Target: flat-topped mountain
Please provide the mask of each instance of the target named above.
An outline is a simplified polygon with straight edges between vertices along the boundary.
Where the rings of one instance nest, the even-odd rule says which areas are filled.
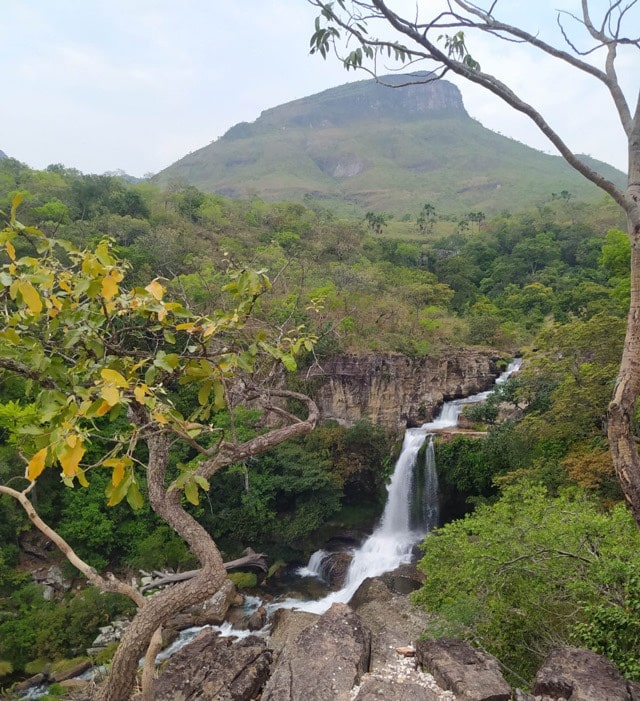
[[[267,200],[300,200],[309,195],[328,205],[356,213],[368,210],[415,214],[427,201],[441,211],[481,210],[490,213],[507,208],[517,210],[548,200],[552,193],[566,191],[583,200],[602,196],[598,190],[568,166],[561,157],[545,154],[487,129],[467,114],[458,88],[445,80],[400,85],[407,82],[427,79],[427,73],[385,77],[396,88],[370,80],[353,82],[264,111],[254,123],[237,123],[219,139],[177,161],[153,178],[162,185],[177,179],[207,191],[238,197],[258,196]],[[608,177],[624,183],[624,174],[607,165],[590,161]]]

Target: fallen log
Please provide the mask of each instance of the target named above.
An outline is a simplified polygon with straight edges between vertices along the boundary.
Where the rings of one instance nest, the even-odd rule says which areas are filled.
[[[228,562],[224,562],[224,566],[227,571],[235,569],[248,569],[257,570],[265,575],[268,570],[266,555],[263,553],[256,553],[252,551],[242,557]],[[140,592],[142,593],[158,587],[183,581],[190,579],[197,575],[200,570],[192,570],[179,573],[169,573],[153,572],[158,577],[140,588]]]

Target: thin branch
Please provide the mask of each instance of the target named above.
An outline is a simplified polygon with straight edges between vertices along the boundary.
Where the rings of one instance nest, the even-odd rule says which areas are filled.
[[[0,367],[11,371],[23,377],[33,380],[46,389],[52,389],[62,391],[58,384],[51,377],[44,377],[34,370],[20,362],[6,357],[0,357]]]

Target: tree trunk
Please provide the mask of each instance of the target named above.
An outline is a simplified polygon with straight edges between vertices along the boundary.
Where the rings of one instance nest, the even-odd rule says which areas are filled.
[[[608,409],[608,436],[612,458],[618,480],[636,521],[640,526],[640,461],[633,423],[637,398],[640,394],[640,205],[629,214],[628,227],[632,247],[631,264],[631,295],[626,334],[618,377],[613,397]]]
[[[99,691],[97,697],[98,701],[127,701],[134,687],[140,658],[144,655],[155,631],[159,626],[165,624],[172,615],[186,607],[202,602],[215,593],[222,585],[226,578],[226,572],[223,566],[216,571],[209,568],[203,568],[196,577],[186,582],[176,585],[153,596],[138,612],[127,629],[118,647],[105,685]]]

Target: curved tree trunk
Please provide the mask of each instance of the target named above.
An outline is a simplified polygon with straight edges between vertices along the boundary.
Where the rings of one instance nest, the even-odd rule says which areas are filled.
[[[154,433],[146,437],[149,448],[148,482],[150,502],[154,510],[162,518],[184,539],[203,567],[194,578],[149,597],[138,611],[124,635],[114,656],[108,679],[97,695],[98,701],[126,701],[134,688],[139,661],[149,646],[155,631],[177,612],[189,606],[202,602],[215,593],[223,584],[226,578],[226,572],[222,558],[213,540],[204,528],[181,507],[181,492],[177,490],[167,491],[164,482],[168,462],[169,438],[165,433]]]

